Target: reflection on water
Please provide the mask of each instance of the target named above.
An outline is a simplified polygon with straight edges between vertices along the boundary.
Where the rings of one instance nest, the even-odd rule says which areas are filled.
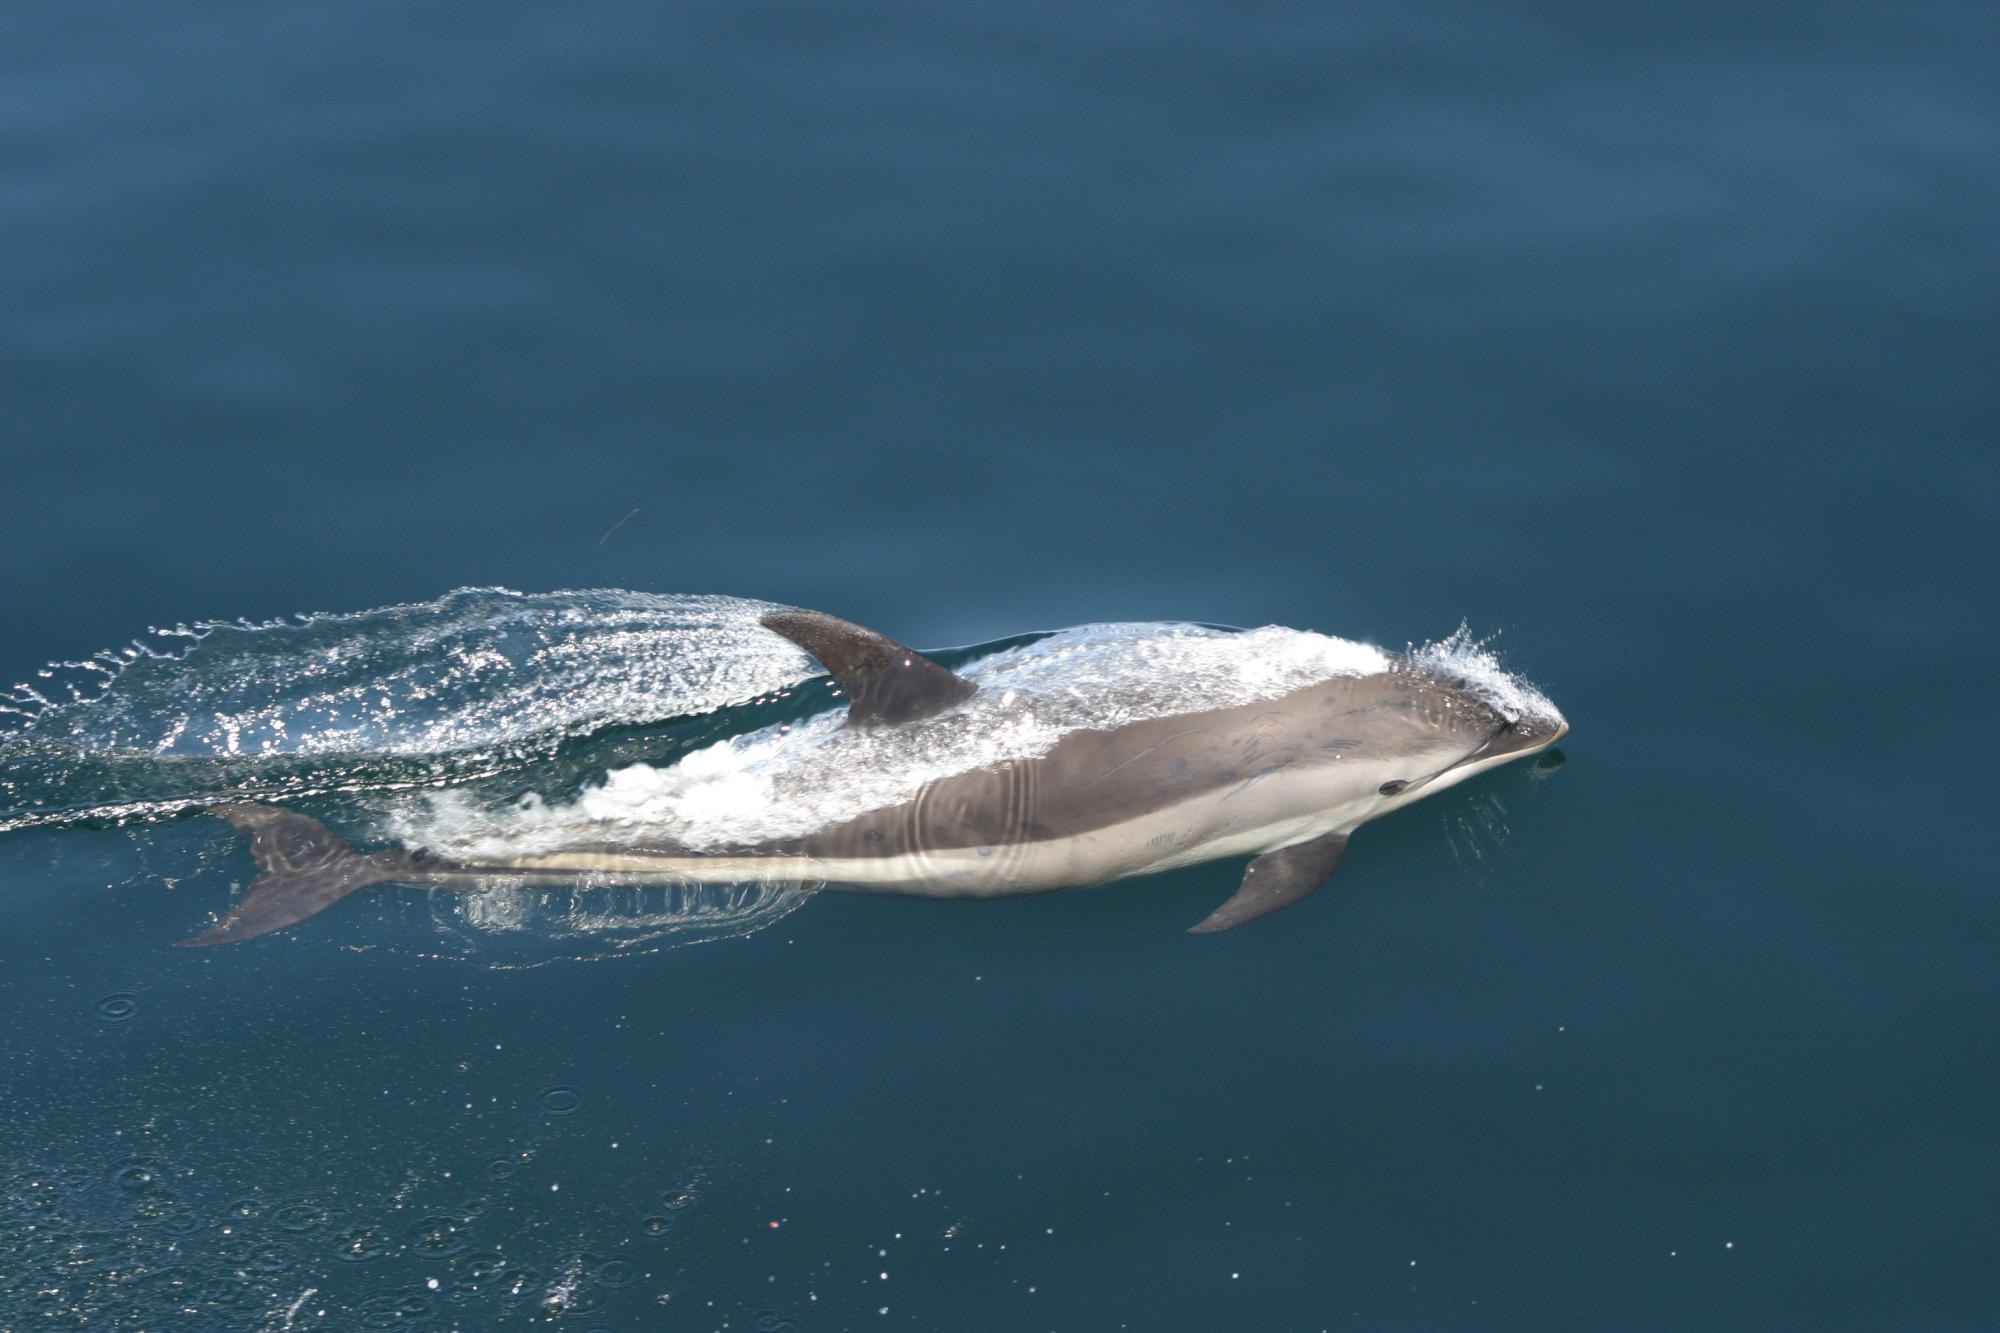
[[[584,883],[572,888],[532,888],[499,880],[471,891],[431,891],[425,894],[437,932],[420,936],[422,949],[457,955],[488,967],[515,967],[649,953],[664,948],[741,936],[769,927],[799,908],[812,895],[810,885],[783,882],[729,885],[672,884],[640,886]]]

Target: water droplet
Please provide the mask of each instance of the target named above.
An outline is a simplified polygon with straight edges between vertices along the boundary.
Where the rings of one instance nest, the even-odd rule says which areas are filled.
[[[541,1096],[541,1105],[545,1114],[551,1116],[567,1116],[578,1110],[582,1102],[582,1095],[575,1089],[564,1085],[547,1089]]]
[[[669,1218],[659,1215],[649,1215],[641,1220],[640,1227],[642,1233],[650,1237],[663,1237],[671,1230],[672,1224]]]
[[[116,992],[103,997],[96,1002],[95,1009],[99,1019],[108,1024],[118,1024],[130,1021],[138,1015],[140,1008],[136,994],[131,992]]]

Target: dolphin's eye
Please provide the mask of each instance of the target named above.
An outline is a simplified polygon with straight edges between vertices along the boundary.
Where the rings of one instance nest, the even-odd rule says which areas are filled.
[[[1392,780],[1381,785],[1378,792],[1383,795],[1395,795],[1406,789],[1409,784],[1407,780]]]

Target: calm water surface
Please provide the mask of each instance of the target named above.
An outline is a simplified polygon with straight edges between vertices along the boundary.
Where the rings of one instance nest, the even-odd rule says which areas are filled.
[[[1995,1309],[2000,915],[1988,862],[1996,463],[1995,16],[1984,6],[1867,1],[1846,7],[1254,6],[264,6],[252,12],[14,3],[0,25],[0,684],[178,623],[384,607],[468,585],[731,593],[829,609],[930,647],[1109,619],[1291,624],[1399,646],[1471,625],[1559,701],[1575,726],[1561,771],[1504,770],[1365,830],[1333,887],[1273,920],[1211,938],[1183,933],[1234,887],[1234,862],[1096,890],[975,905],[820,896],[754,935],[543,967],[444,932],[415,895],[365,894],[286,936],[208,953],[167,948],[224,907],[249,858],[213,820],[0,834],[0,1327],[286,1329],[1974,1327]]]

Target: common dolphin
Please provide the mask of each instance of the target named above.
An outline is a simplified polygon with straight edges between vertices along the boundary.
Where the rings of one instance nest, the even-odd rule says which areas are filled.
[[[311,817],[265,804],[235,803],[210,807],[249,837],[259,876],[231,913],[182,945],[207,946],[257,937],[298,922],[362,887],[379,883],[474,889],[503,884],[812,881],[858,891],[937,897],[988,897],[1102,883],[1220,858],[1253,856],[1236,893],[1191,930],[1217,932],[1267,914],[1308,895],[1334,872],[1357,826],[1510,760],[1546,749],[1567,731],[1567,722],[1543,696],[1522,686],[1500,693],[1434,659],[1383,652],[1377,670],[1332,676],[1272,698],[1070,731],[1044,752],[938,778],[906,799],[805,834],[736,846],[695,848],[663,840],[589,841],[490,860],[457,860],[406,848],[359,852]],[[759,622],[818,659],[847,700],[846,729],[899,728],[942,716],[973,698],[980,686],[890,638],[824,613],[784,609]]]

